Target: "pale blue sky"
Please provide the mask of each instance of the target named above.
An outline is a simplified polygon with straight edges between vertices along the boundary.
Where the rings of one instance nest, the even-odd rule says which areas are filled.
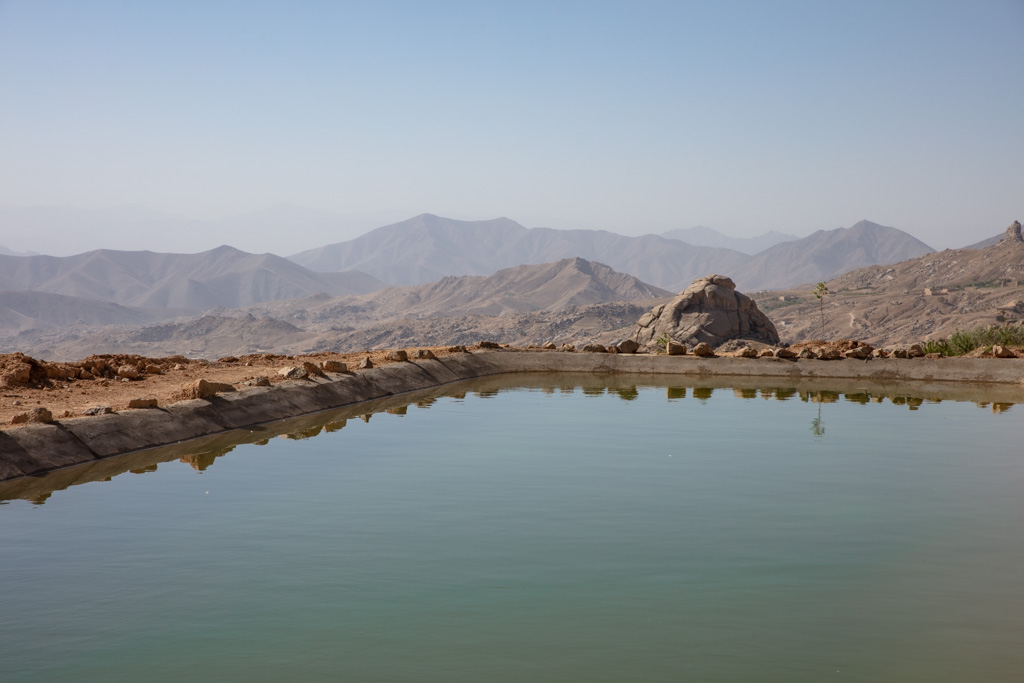
[[[198,218],[220,217],[286,202],[333,212],[399,219],[423,212],[468,219],[507,216],[529,226],[604,228],[630,235],[703,224],[740,236],[776,229],[798,234],[870,220],[904,229],[940,249],[995,234],[1024,211],[1024,1],[818,2],[185,2],[0,0],[0,206],[69,205],[95,208],[132,203]],[[353,236],[292,235],[276,251],[286,253]]]

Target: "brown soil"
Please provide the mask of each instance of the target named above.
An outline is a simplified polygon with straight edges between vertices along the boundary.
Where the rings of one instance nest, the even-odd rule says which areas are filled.
[[[9,427],[16,416],[39,407],[45,408],[57,419],[81,416],[85,410],[99,406],[109,407],[115,411],[126,409],[132,399],[156,399],[160,407],[181,400],[183,388],[199,379],[242,386],[249,380],[262,376],[274,383],[291,381],[278,374],[279,370],[309,362],[319,365],[326,361],[340,361],[346,363],[350,371],[358,372],[357,364],[368,356],[375,366],[390,364],[386,357],[388,349],[344,354],[322,353],[295,356],[262,354],[223,358],[213,363],[178,356],[151,358],[134,355],[93,355],[81,361],[62,363],[40,361],[20,353],[0,355],[0,430]],[[141,371],[134,380],[118,376],[118,368],[129,366]],[[430,347],[431,351],[438,357],[460,352],[457,347]]]

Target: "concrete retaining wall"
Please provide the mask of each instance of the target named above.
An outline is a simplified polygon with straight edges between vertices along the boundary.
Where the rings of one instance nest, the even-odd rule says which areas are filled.
[[[471,379],[509,373],[559,373],[676,375],[692,378],[775,378],[795,381],[856,379],[892,383],[977,383],[1019,390],[1024,401],[1024,359],[882,359],[837,361],[727,358],[702,359],[691,356],[625,355],[500,350],[458,354],[438,359],[400,363],[351,374],[331,375],[325,379],[300,381],[272,387],[255,387],[205,400],[185,401],[161,408],[123,411],[115,414],[61,420],[45,425],[29,425],[0,431],[0,481],[33,475],[78,464],[280,420]]]

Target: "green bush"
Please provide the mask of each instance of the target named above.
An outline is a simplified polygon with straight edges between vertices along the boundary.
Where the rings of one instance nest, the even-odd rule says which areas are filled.
[[[947,339],[932,340],[924,343],[923,347],[926,353],[939,353],[945,356],[956,356],[965,354],[978,348],[989,347],[994,345],[1013,346],[1024,346],[1024,325],[997,325],[981,326],[968,330],[957,330]]]

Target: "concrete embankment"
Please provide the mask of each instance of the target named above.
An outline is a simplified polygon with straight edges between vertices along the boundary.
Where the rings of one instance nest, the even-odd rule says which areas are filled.
[[[240,429],[471,379],[511,373],[577,373],[619,375],[675,375],[693,380],[730,377],[741,379],[759,378],[790,381],[855,379],[891,383],[968,383],[991,386],[1004,395],[1007,390],[1024,401],[1024,359],[882,359],[837,361],[725,358],[698,358],[689,356],[623,355],[500,350],[460,354],[437,359],[399,363],[352,374],[342,374],[270,387],[254,387],[204,400],[183,401],[163,408],[128,410],[113,414],[18,427],[0,432],[0,481],[8,480]]]

